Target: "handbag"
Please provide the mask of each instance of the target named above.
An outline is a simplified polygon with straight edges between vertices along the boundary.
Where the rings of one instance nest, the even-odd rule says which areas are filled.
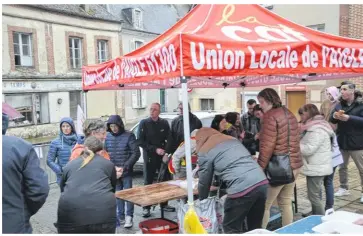
[[[290,123],[288,117],[287,110],[284,106],[283,108],[286,118],[288,122],[288,153],[284,154],[273,154],[271,158],[265,171],[266,176],[271,186],[278,186],[287,184],[292,183],[296,180],[293,174],[293,171],[290,164]]]

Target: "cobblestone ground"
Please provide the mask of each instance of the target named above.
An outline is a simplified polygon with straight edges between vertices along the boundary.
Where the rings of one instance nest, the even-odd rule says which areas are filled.
[[[36,215],[32,217],[31,222],[33,226],[33,233],[48,234],[52,234],[57,232],[53,224],[56,220],[57,206],[60,193],[58,186],[54,184],[51,187],[49,196],[45,204],[42,208]],[[349,165],[349,183],[351,190],[351,194],[352,195],[340,198],[335,198],[335,209],[338,209],[363,214],[363,205],[359,201],[361,194],[360,180],[358,171],[353,162]],[[302,217],[301,214],[311,212],[311,206],[307,197],[306,180],[304,176],[300,175],[297,181],[298,205],[299,213],[295,214],[294,220],[298,220]],[[130,234],[134,234],[139,232],[138,223],[145,219],[141,216],[142,208],[135,206],[134,225],[131,229],[120,228],[117,233]],[[142,174],[135,174],[134,181],[134,186],[142,185]],[[335,175],[334,184],[336,191],[339,187],[339,177],[338,170]],[[153,212],[152,210],[152,217],[160,217],[160,209],[158,205]],[[176,219],[176,213],[165,213],[165,217],[175,221]],[[176,206],[176,201],[171,201],[170,205]],[[325,202],[325,193],[323,196]]]

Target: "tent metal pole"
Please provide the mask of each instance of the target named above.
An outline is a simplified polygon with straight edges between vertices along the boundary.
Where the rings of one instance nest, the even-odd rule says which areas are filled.
[[[193,195],[193,180],[192,173],[191,152],[191,148],[190,133],[189,116],[188,95],[187,89],[188,89],[187,81],[186,77],[182,76],[181,78],[182,88],[182,96],[183,114],[184,136],[185,149],[186,159],[186,167],[187,181],[188,203],[192,204],[194,200]]]
[[[85,118],[87,119],[87,91],[83,91],[83,104],[84,106],[83,110]]]
[[[245,108],[244,110],[245,106],[245,105],[247,101],[245,99],[245,87],[242,87],[242,105],[241,103],[242,107],[242,114],[246,113]]]

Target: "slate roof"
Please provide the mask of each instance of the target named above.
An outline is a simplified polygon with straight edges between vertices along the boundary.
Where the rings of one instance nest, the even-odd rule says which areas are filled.
[[[101,5],[97,4],[88,4],[89,10],[88,12],[84,11],[80,6],[80,4],[25,4],[22,6],[25,6],[37,8],[45,10],[50,11],[56,12],[64,14],[76,16],[92,19],[121,23],[119,18],[115,17],[113,14],[109,13],[105,7]]]
[[[187,13],[189,9],[189,5],[185,4],[181,5],[182,4],[172,6],[172,4],[109,4],[110,12],[116,17],[123,21],[122,29],[138,30],[133,27],[131,15],[128,13],[127,9],[132,9],[139,8],[143,13],[143,28],[140,30],[143,31],[148,32],[156,34],[161,34],[167,30],[171,27],[181,18]]]

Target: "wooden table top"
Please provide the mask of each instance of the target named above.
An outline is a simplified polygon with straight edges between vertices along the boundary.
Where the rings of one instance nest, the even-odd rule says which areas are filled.
[[[166,182],[158,183],[144,186],[134,187],[130,189],[122,190],[115,193],[115,196],[120,199],[128,201],[142,207],[156,205],[168,201],[182,198],[187,197],[187,190],[184,189],[175,185],[167,184],[172,181],[168,181]],[[196,188],[193,192],[195,196],[198,194],[198,190]],[[212,186],[211,190],[216,190]]]

